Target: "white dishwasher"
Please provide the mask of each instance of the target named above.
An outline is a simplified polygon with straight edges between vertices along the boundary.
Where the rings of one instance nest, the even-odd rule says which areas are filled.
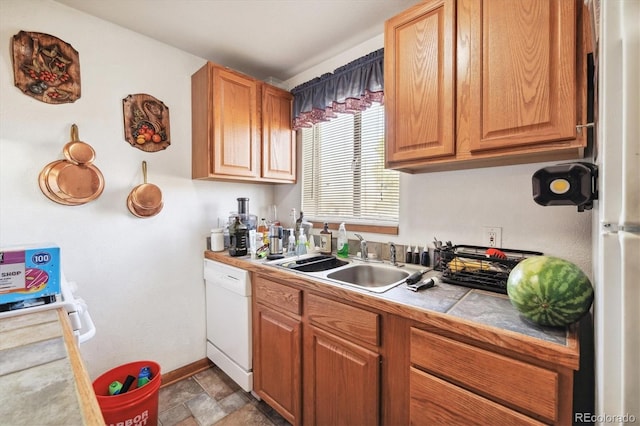
[[[205,259],[204,264],[204,276],[206,291],[207,357],[213,362],[247,392],[252,391],[253,375],[252,371],[251,294],[251,285],[249,272],[235,267]]]

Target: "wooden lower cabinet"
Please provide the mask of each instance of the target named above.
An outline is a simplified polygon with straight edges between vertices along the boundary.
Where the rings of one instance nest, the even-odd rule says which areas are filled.
[[[302,391],[301,387],[302,323],[300,318],[289,312],[298,310],[299,291],[259,277],[254,282],[253,329],[253,362],[254,376],[253,391],[293,425],[301,425],[301,401]],[[276,303],[277,308],[270,307]]]
[[[270,405],[292,424],[299,424],[301,416],[301,373],[300,369],[301,341],[301,322],[265,308],[259,308],[257,323],[257,347],[255,347],[254,380],[255,391]]]
[[[379,425],[380,401],[380,355],[374,352],[312,326],[304,328],[304,361],[305,365],[304,386],[304,423],[311,425]]]
[[[255,273],[253,280],[253,348],[254,392],[293,425],[488,425],[538,425],[542,424],[567,425],[572,424],[574,373],[579,367],[579,342],[568,337],[567,346],[516,339],[490,328],[457,324],[455,320],[433,317],[420,322],[343,299],[335,295],[321,295],[295,283]]]
[[[429,424],[434,425],[476,425],[480,426],[489,425],[543,425],[543,423],[452,384],[415,368],[411,367],[410,372],[410,424],[415,425]]]
[[[573,371],[552,366],[537,365],[417,328],[410,327],[410,352],[409,375],[410,417],[412,424],[473,424],[571,424],[572,404]]]
[[[380,410],[381,356],[377,350],[379,344],[380,314],[313,294],[257,274],[253,280],[253,350],[254,392],[283,416],[286,420],[295,425],[356,425],[360,426],[380,424]]]

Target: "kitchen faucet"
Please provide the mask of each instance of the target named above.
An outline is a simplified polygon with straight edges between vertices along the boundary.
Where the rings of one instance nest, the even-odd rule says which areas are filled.
[[[391,264],[395,266],[397,265],[396,248],[395,244],[393,242],[389,242],[390,262]]]
[[[364,262],[368,260],[368,252],[367,243],[365,239],[359,234],[356,233],[354,234],[360,241],[361,258]]]

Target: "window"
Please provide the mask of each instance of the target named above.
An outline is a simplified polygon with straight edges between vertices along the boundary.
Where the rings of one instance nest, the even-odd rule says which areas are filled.
[[[353,114],[340,114],[330,121],[316,124],[311,128],[302,129],[302,209],[306,217],[318,221],[343,221],[350,223],[397,225],[399,218],[399,172],[384,169],[384,107],[375,102],[369,109]]]

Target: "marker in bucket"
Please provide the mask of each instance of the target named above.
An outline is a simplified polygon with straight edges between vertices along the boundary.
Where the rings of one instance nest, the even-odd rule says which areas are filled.
[[[128,375],[123,385],[121,390],[120,390],[119,394],[123,394],[127,392],[135,379],[135,377],[134,376]]]
[[[122,383],[118,381],[113,381],[109,386],[109,391],[108,389],[109,395],[115,395],[119,394],[122,388]]]
[[[138,377],[138,381],[137,388],[141,387],[145,385],[150,381],[152,377],[152,373],[151,372],[150,367],[146,366],[142,367],[139,373]]]

